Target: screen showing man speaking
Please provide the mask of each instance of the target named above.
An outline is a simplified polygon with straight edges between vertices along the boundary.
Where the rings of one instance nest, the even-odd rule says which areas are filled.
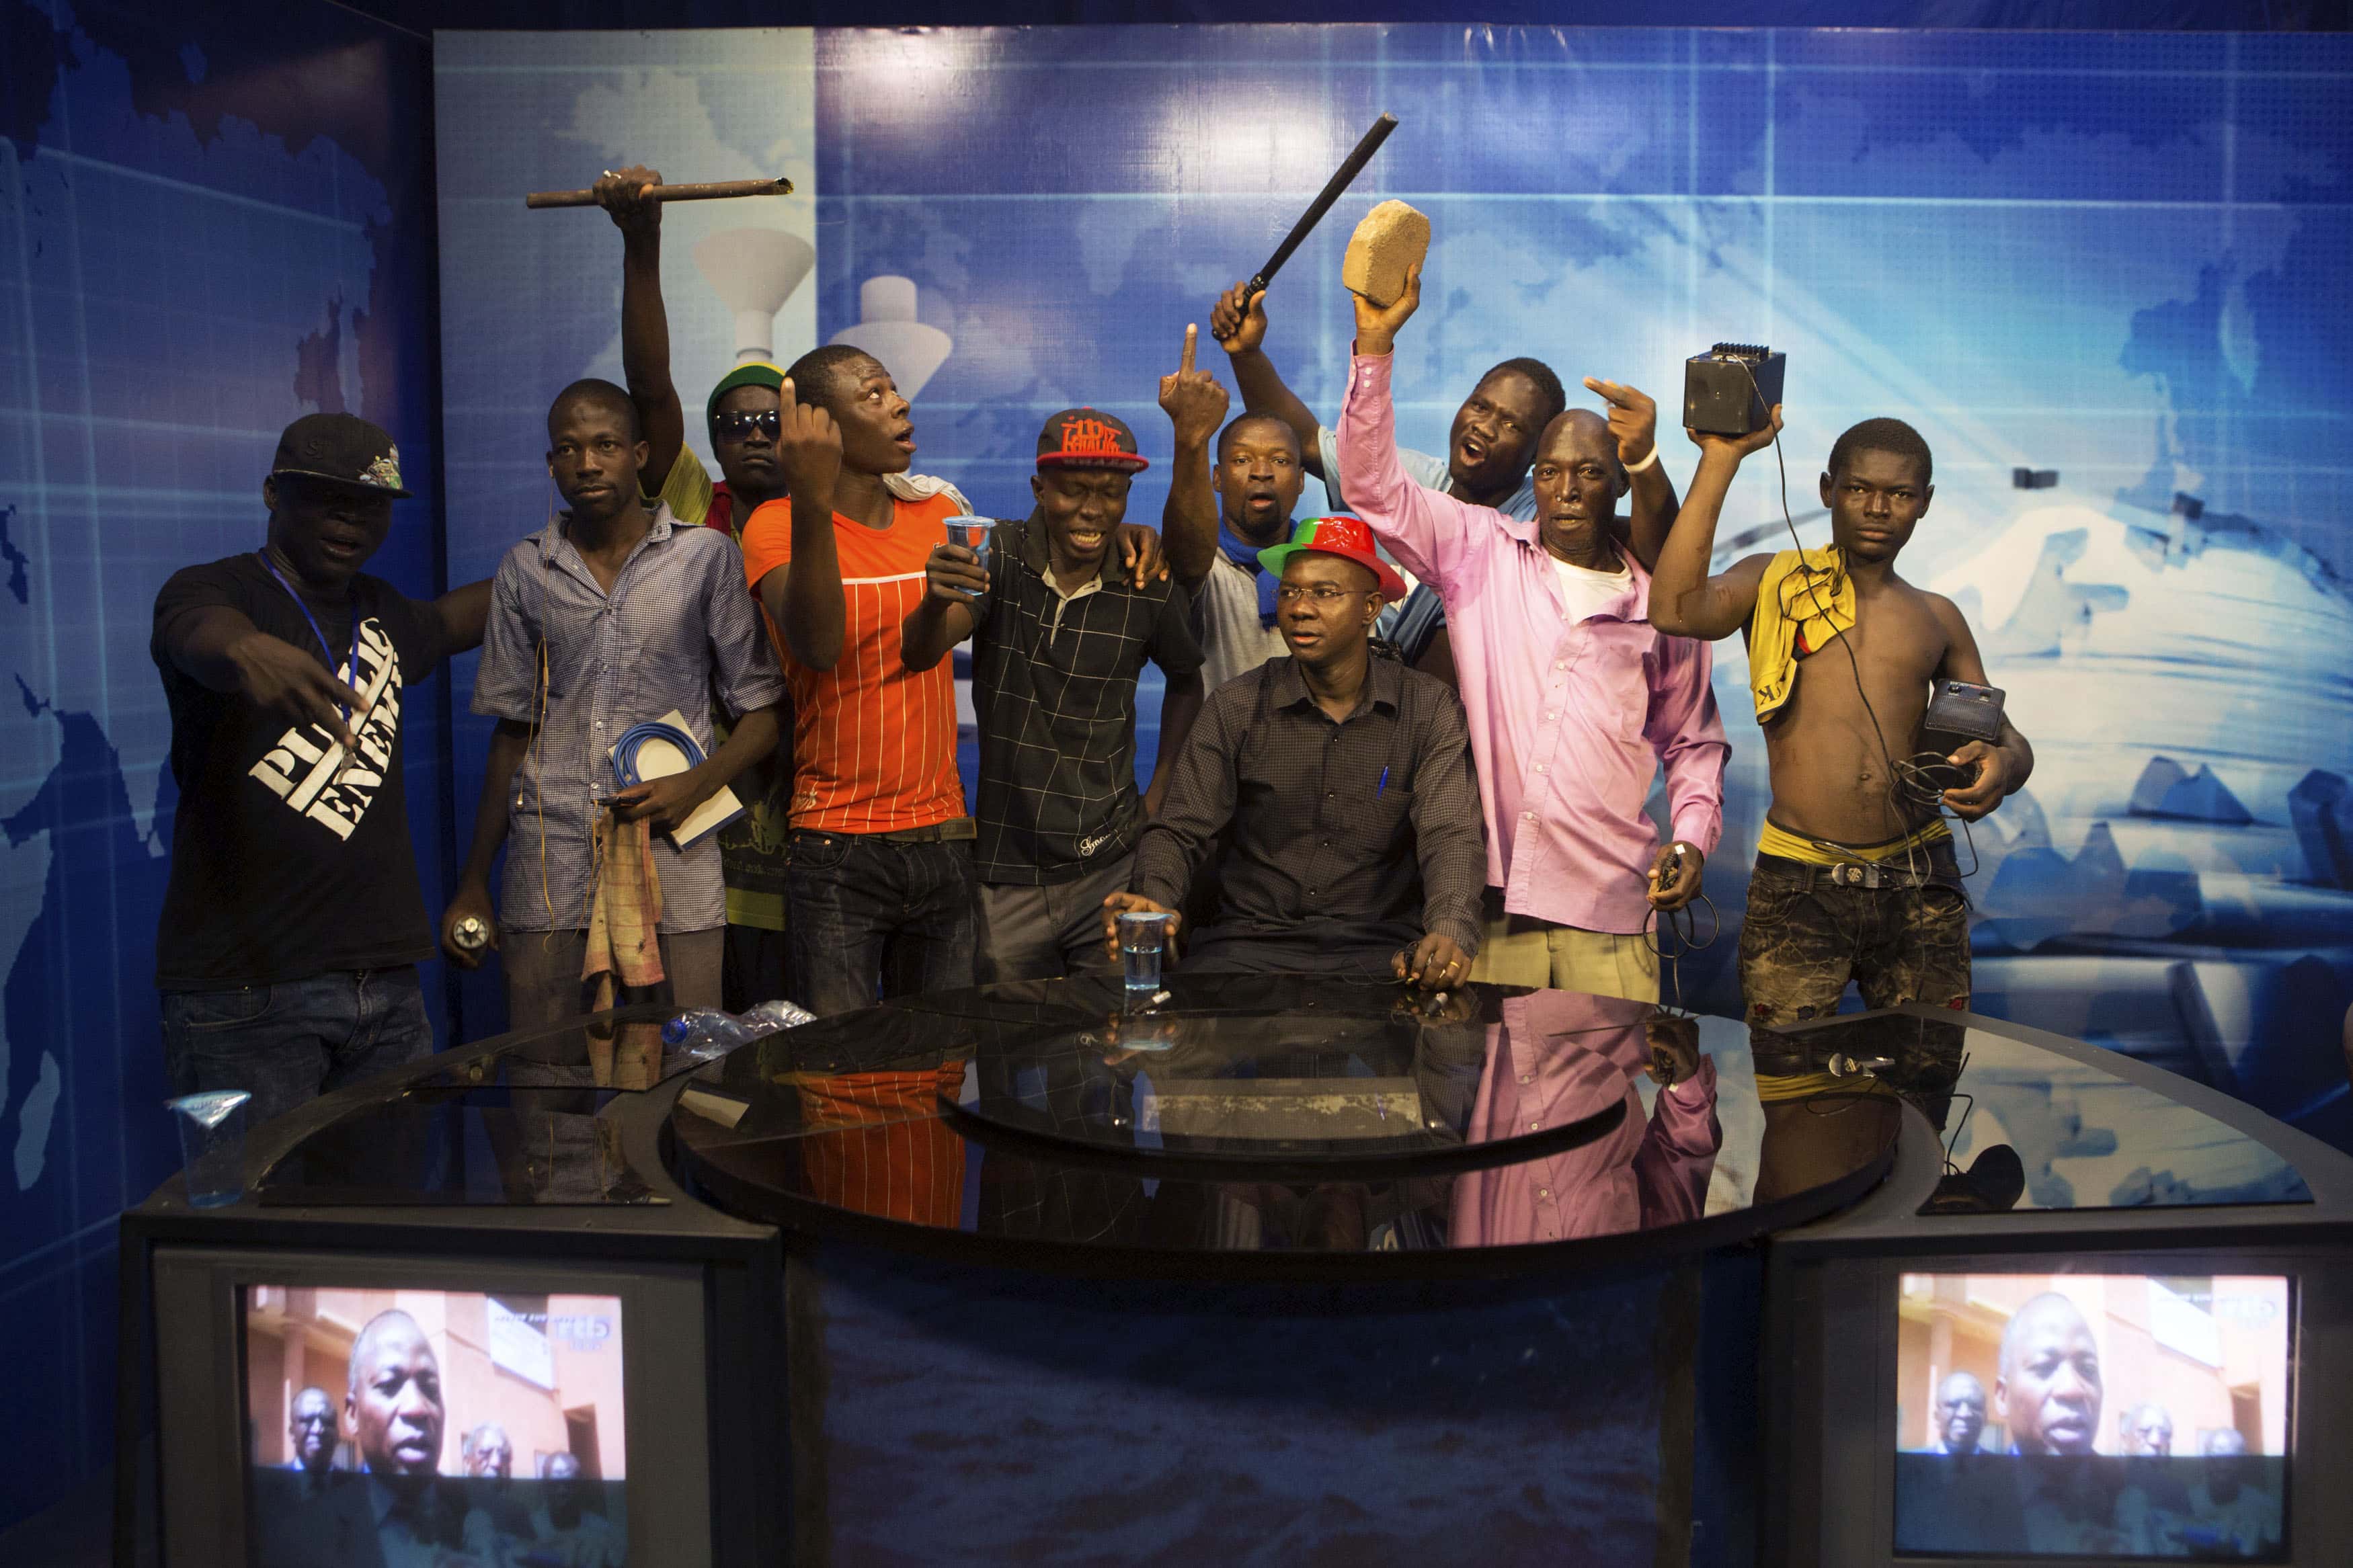
[[[2010,1558],[2051,1555],[2284,1562],[2292,1383],[2290,1280],[2277,1278],[1999,1274],[1904,1275],[1898,1290],[1898,1394],[1894,1547],[1900,1552]]]
[[[252,1557],[257,1564],[396,1563],[617,1568],[627,1562],[625,1423],[621,1301],[610,1296],[251,1286],[245,1296],[246,1396]]]

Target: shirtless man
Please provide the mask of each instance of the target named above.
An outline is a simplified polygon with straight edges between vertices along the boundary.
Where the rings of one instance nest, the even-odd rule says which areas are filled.
[[[1720,508],[1742,458],[1774,443],[1782,425],[1778,405],[1768,428],[1736,437],[1687,432],[1703,455],[1651,584],[1650,620],[1658,630],[1715,640],[1741,631],[1749,644],[1751,686],[1767,744],[1772,800],[1749,892],[1739,952],[1740,982],[1752,1026],[1830,1015],[1851,980],[1872,1008],[1917,1000],[1965,1009],[1970,990],[1965,895],[1940,805],[1968,822],[1983,817],[2027,780],[2034,759],[2027,740],[2006,720],[1995,744],[1973,742],[1944,758],[1960,781],[1940,792],[1908,783],[1933,681],[1987,682],[1970,628],[1949,599],[1912,586],[1894,572],[1896,558],[1933,500],[1931,453],[1916,432],[1897,419],[1868,419],[1839,437],[1819,487],[1833,527],[1829,549],[1749,555],[1715,576],[1708,574]]]

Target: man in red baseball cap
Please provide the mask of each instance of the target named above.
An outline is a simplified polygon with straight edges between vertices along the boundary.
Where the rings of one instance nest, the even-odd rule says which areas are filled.
[[[901,626],[901,659],[909,671],[933,668],[958,641],[972,638],[972,693],[980,745],[973,863],[978,885],[975,973],[982,984],[1085,973],[1106,966],[1094,937],[1103,899],[1130,886],[1133,847],[1162,790],[1203,695],[1187,595],[1165,576],[1135,581],[1111,546],[1123,528],[1133,476],[1148,466],[1124,420],[1085,406],[1054,414],[1039,436],[1031,514],[997,525],[983,556],[965,544],[936,546],[926,563],[927,593]],[[1155,794],[1140,797],[1136,786],[1137,681],[1147,661],[1166,678],[1153,775]]]
[[[1384,605],[1405,595],[1403,580],[1377,552],[1368,528],[1353,516],[1302,521],[1291,542],[1261,552],[1261,563],[1279,577],[1277,622],[1289,652],[1211,694],[1179,757],[1161,810],[1140,838],[1131,888],[1104,900],[1104,938],[1114,945],[1121,910],[1177,911],[1213,847],[1223,841],[1218,910],[1213,923],[1186,942],[1185,969],[1389,974],[1433,990],[1463,983],[1478,944],[1485,858],[1461,703],[1442,681],[1371,654],[1369,633]]]

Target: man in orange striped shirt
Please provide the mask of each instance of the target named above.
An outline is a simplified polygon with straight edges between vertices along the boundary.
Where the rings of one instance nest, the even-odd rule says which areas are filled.
[[[794,700],[796,773],[790,805],[787,975],[792,997],[822,1016],[892,996],[967,986],[974,979],[976,882],[972,855],[976,834],[957,774],[955,687],[948,661],[910,671],[902,657],[901,625],[927,592],[926,566],[961,499],[953,490],[915,500],[894,495],[890,480],[907,470],[916,449],[910,405],[881,363],[849,344],[828,344],[800,357],[786,375],[777,447],[787,495],[758,507],[742,538],[748,578],[767,616]],[[1116,530],[1120,551],[1137,584],[1167,575],[1156,531],[1125,523]]]
[[[973,836],[955,765],[956,721],[953,677],[946,662],[913,672],[901,660],[900,625],[926,592],[925,564],[956,504],[944,494],[914,502],[893,498],[883,476],[907,470],[915,449],[910,405],[880,362],[849,345],[830,344],[803,356],[788,371],[778,447],[789,497],[759,506],[744,531],[746,574],[769,619],[794,700],[796,772],[790,804],[790,866],[787,877],[788,992],[821,1016],[868,1005],[878,997],[969,986],[975,944]]]

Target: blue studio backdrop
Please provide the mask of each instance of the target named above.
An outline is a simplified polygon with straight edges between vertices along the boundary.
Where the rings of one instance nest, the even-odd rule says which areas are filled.
[[[2040,761],[2032,783],[1968,836],[1978,1009],[2119,1047],[2342,1141],[2353,1127],[2337,1036],[2353,994],[2353,604],[2346,593],[2353,420],[2346,41],[2240,35],[1259,27],[438,35],[436,50],[451,574],[470,578],[548,512],[542,418],[551,392],[578,374],[618,376],[619,237],[597,211],[528,213],[517,196],[641,160],[679,179],[790,174],[796,197],[670,209],[665,262],[674,371],[690,404],[741,354],[851,340],[874,350],[914,398],[919,469],[953,478],[987,512],[1023,515],[1038,425],[1075,402],[1121,413],[1157,466],[1136,484],[1130,517],[1156,522],[1171,440],[1155,387],[1219,289],[1252,271],[1365,127],[1387,109],[1402,127],[1273,288],[1269,353],[1313,408],[1335,418],[1353,325],[1338,260],[1354,219],[1383,196],[1408,199],[1433,220],[1423,308],[1398,348],[1402,439],[1441,451],[1451,414],[1486,366],[1516,354],[1644,387],[1673,409],[1684,356],[1728,338],[1788,353],[1787,456],[1796,531],[1810,545],[1827,538],[1814,479],[1838,431],[1877,414],[1913,421],[1935,448],[1936,495],[1903,570],[1959,603]],[[1694,1005],[1735,1013],[1737,919],[1767,786],[1738,639],[1715,645],[1717,695],[1734,746],[1724,843],[1706,869],[1723,933],[1682,967]],[[1719,563],[1788,540],[1771,461],[1757,459],[1726,507]],[[457,744],[460,800],[482,748],[473,725]],[[1685,478],[1695,453],[1670,429],[1666,459]],[[2056,472],[2056,485],[2016,488],[2017,468]]]
[[[330,5],[190,0],[163,16],[141,0],[0,0],[0,1319],[25,1351],[0,1396],[0,1425],[40,1437],[46,1459],[0,1475],[0,1526],[25,1516],[103,1468],[110,1452],[116,1339],[114,1223],[178,1164],[161,1052],[153,961],[177,794],[165,761],[170,724],[148,644],[153,595],[174,569],[259,546],[265,513],[259,492],[282,426],[306,411],[350,409],[392,430],[413,489],[372,569],[411,594],[431,594],[438,579],[429,50],[426,43]],[[406,794],[430,899],[446,857],[446,687],[432,681],[406,693]]]
[[[915,386],[921,469],[955,479],[986,510],[1021,513],[1038,422],[1071,402],[1121,411],[1155,458],[1130,515],[1156,521],[1169,444],[1153,389],[1218,289],[1250,271],[1376,112],[1404,127],[1276,288],[1270,352],[1314,407],[1334,416],[1351,330],[1338,254],[1364,205],[1398,195],[1434,218],[1427,303],[1399,350],[1403,434],[1428,448],[1485,365],[1522,353],[1674,397],[1681,358],[1720,338],[1763,339],[1789,353],[1791,502],[1808,543],[1823,532],[1811,479],[1837,430],[1875,413],[1912,419],[1936,447],[1939,493],[1906,570],[1961,602],[2042,760],[2032,786],[1975,832],[1978,1006],[2157,1059],[2353,1147],[2337,1034],[2353,994],[2353,742],[2348,493],[2353,48],[2337,36],[1283,27],[884,32],[820,30],[422,37],[320,1],[0,0],[0,1310],[26,1355],[0,1394],[0,1426],[44,1435],[48,1460],[0,1476],[2,1527],[104,1465],[115,1362],[113,1221],[173,1168],[151,970],[175,796],[149,637],[153,595],[174,569],[259,543],[259,485],[279,428],[306,410],[351,408],[391,428],[424,498],[406,504],[375,570],[417,595],[480,575],[548,512],[541,415],[554,388],[585,373],[617,376],[618,237],[596,212],[525,213],[519,195],[640,158],[681,180],[786,172],[800,196],[671,212],[666,268],[677,376],[691,406],[763,323],[779,357],[848,334]],[[476,797],[488,725],[465,714],[472,659],[408,695],[407,794],[429,900],[439,900]],[[1717,646],[1719,697],[1736,751],[1725,835],[1708,888],[1736,917],[1764,783],[1736,643]],[[1726,510],[1726,552],[1771,546],[1781,518],[1767,464],[1757,463]],[[479,1037],[503,1019],[494,983],[430,975],[438,1027]],[[1730,1009],[1731,922],[1683,975],[1699,1005]],[[2012,489],[2019,467],[2058,471],[2055,489]],[[776,236],[750,246],[697,242],[744,226]],[[427,26],[428,5],[370,6]]]

